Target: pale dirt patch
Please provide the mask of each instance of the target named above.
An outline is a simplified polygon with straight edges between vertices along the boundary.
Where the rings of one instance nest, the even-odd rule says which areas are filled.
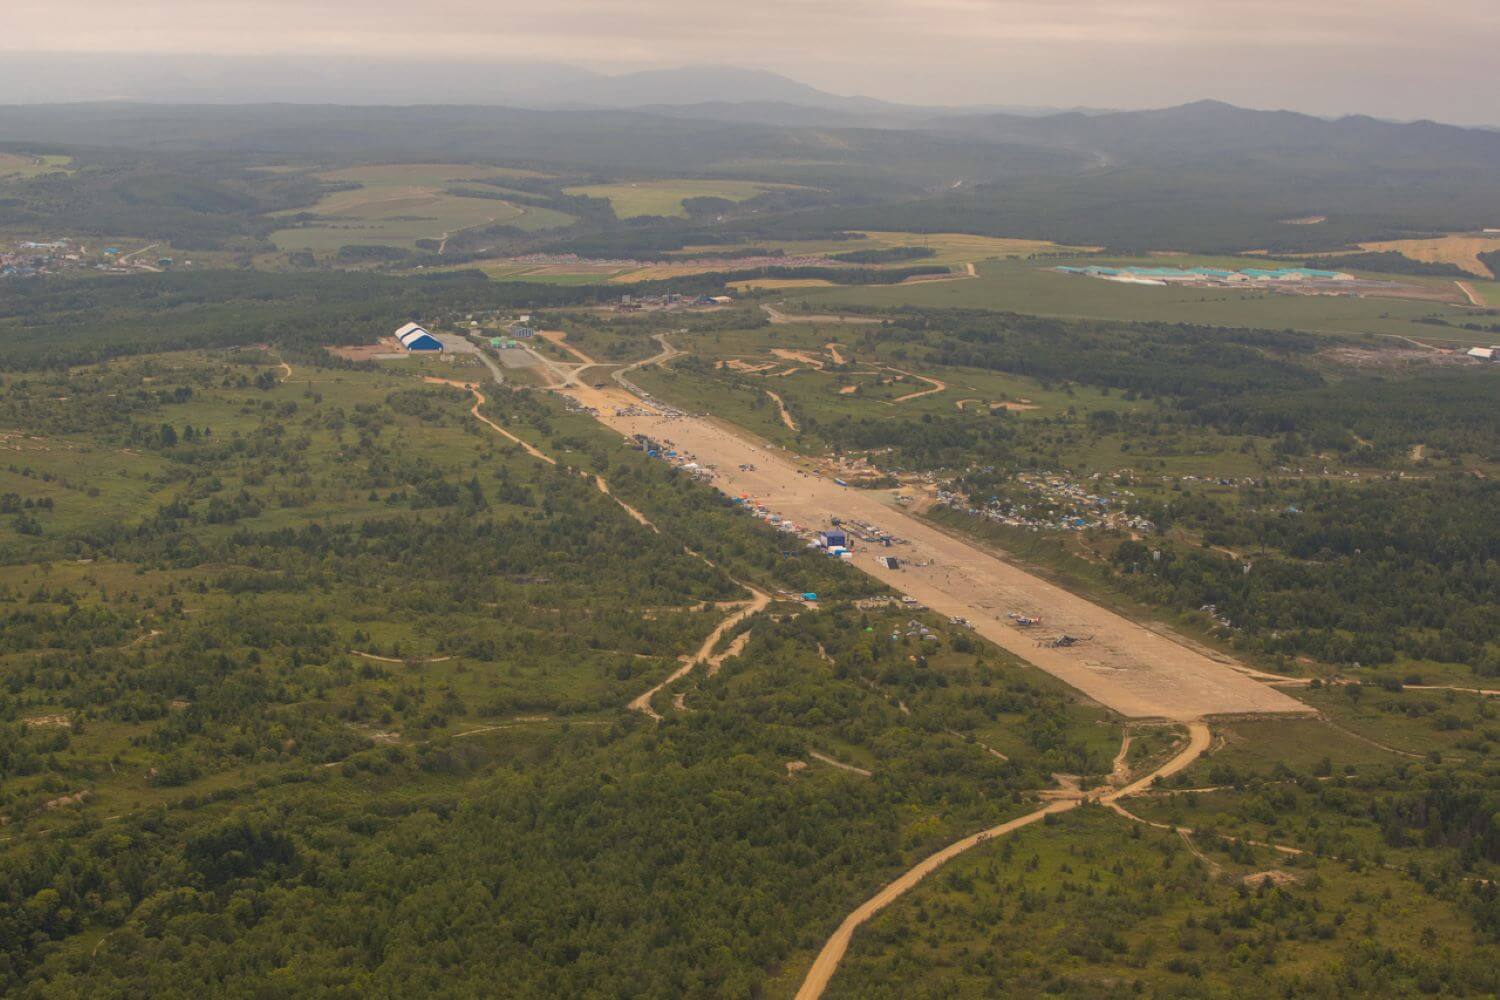
[[[81,804],[91,797],[91,793],[87,788],[69,795],[62,796],[43,802],[43,808],[49,810]]]
[[[406,353],[400,344],[392,337],[384,337],[374,344],[337,346],[332,346],[325,348],[329,353],[337,357],[357,362],[375,360],[386,355]]]
[[[1281,870],[1274,869],[1245,875],[1241,881],[1248,886],[1259,886],[1268,880],[1276,887],[1299,883],[1300,879],[1297,875]]]
[[[850,385],[839,388],[838,393],[842,395],[852,395],[857,393],[860,387],[857,385]]]
[[[718,363],[724,367],[747,374],[757,374],[775,369],[779,366],[774,363],[751,364],[740,359],[729,359]]]
[[[63,714],[37,716],[21,719],[24,726],[37,728],[71,728],[71,722],[68,716]]]
[[[824,279],[787,279],[761,278],[736,281],[728,283],[728,287],[738,291],[761,290],[775,290],[818,287],[834,287],[834,282]]]
[[[780,395],[768,389],[764,392],[776,403],[783,424],[791,431],[796,432],[799,430],[798,426],[786,406]]]
[[[785,361],[793,361],[820,369],[825,366],[825,360],[805,352],[779,348],[773,348],[770,352],[775,356]]]

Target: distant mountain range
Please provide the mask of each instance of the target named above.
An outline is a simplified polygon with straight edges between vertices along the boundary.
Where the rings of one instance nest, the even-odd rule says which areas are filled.
[[[769,71],[728,67],[698,66],[608,75],[561,63],[508,61],[494,63],[289,56],[263,57],[41,53],[8,53],[0,63],[0,103],[19,104],[119,101],[178,104],[236,104],[281,103],[363,105],[492,105],[544,109],[601,109],[702,106],[727,118],[790,124],[797,115],[825,124],[836,123],[835,112],[852,122],[863,117],[906,118],[945,112],[1006,111],[1019,114],[1051,113],[1058,109],[993,106],[954,108],[914,107],[866,97],[833,94]]]

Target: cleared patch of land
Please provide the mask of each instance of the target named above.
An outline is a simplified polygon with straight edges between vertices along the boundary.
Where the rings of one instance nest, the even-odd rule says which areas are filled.
[[[480,165],[424,164],[389,164],[348,168],[319,174],[319,180],[360,186],[328,194],[310,208],[280,213],[284,217],[307,213],[318,217],[315,221],[275,231],[271,237],[279,249],[329,253],[346,245],[412,248],[420,239],[438,239],[480,225],[501,224],[528,230],[553,228],[571,223],[572,217],[551,209],[513,203],[502,198],[470,197],[449,192],[454,184],[515,175],[512,171]]]
[[[1406,297],[1292,294],[1239,288],[1135,285],[1073,278],[1054,269],[1062,260],[1041,261],[980,261],[977,277],[970,280],[787,290],[786,316],[803,307],[813,314],[831,314],[846,306],[994,309],[1061,318],[1186,323],[1215,326],[1297,330],[1310,333],[1375,334],[1462,345],[1488,344],[1491,334],[1463,329],[1459,324],[1473,323],[1472,304],[1450,279],[1371,274],[1409,293]],[[1222,264],[1234,258],[1183,258],[1183,266]],[[1108,259],[1109,264],[1154,264],[1152,258]],[[1490,302],[1497,299],[1481,281],[1472,287]],[[1090,258],[1087,263],[1105,263],[1100,258]],[[1432,320],[1455,323],[1447,327]]]
[[[616,217],[624,219],[648,216],[687,217],[683,201],[693,198],[717,198],[739,203],[773,190],[796,189],[799,185],[719,179],[660,179],[568,187],[565,193],[609,200]]]
[[[0,178],[11,179],[25,179],[51,173],[66,172],[72,161],[71,156],[59,155],[36,155],[4,152],[0,152]]]

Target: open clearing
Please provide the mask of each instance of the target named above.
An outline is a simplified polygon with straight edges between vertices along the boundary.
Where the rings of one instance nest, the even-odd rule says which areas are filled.
[[[769,191],[795,189],[798,185],[775,183],[712,179],[662,179],[569,187],[565,193],[609,200],[616,217],[623,219],[650,216],[684,217],[688,214],[683,204],[685,199],[705,197],[719,198],[738,203],[751,199]]]
[[[1450,279],[1397,276],[1395,284],[1425,297],[1392,298],[1371,296],[1290,294],[1237,288],[1127,285],[1106,281],[1075,279],[1052,268],[1068,260],[1037,262],[991,260],[978,264],[978,277],[969,280],[786,290],[785,315],[793,316],[800,307],[814,314],[836,313],[842,306],[954,308],[978,308],[1073,319],[1189,323],[1215,326],[1297,330],[1311,333],[1374,334],[1466,345],[1487,344],[1490,334],[1424,322],[1436,318],[1457,324],[1473,322],[1472,304]],[[1493,283],[1476,280],[1472,289],[1489,301],[1497,301]],[[1086,263],[1151,264],[1152,258],[1090,259]],[[1184,258],[1183,265],[1221,262],[1233,258]],[[1392,275],[1371,276],[1390,282]]]
[[[898,231],[857,231],[855,239],[839,240],[769,241],[790,256],[828,254],[891,249],[898,247],[922,247],[934,251],[933,256],[891,263],[890,267],[932,264],[959,266],[973,262],[1005,258],[1025,258],[1040,254],[1091,253],[1099,248],[1068,246],[1044,240],[996,237],[956,233],[918,233]],[[710,254],[732,248],[724,245],[696,245],[684,248],[683,253]],[[765,241],[756,241],[756,245],[767,245]]]
[[[63,155],[36,155],[0,152],[0,178],[10,179],[35,177],[50,173],[67,172],[73,158]]]
[[[1453,264],[1481,278],[1491,279],[1498,277],[1477,256],[1482,253],[1500,252],[1500,234],[1456,234],[1437,238],[1401,240],[1360,244],[1363,250],[1378,252],[1394,251],[1418,262]]]
[[[330,193],[310,208],[280,213],[284,217],[306,212],[320,217],[316,223],[274,231],[272,239],[280,250],[306,250],[318,253],[334,252],[344,245],[384,245],[411,249],[419,239],[439,239],[467,228],[491,224],[503,224],[527,230],[554,228],[574,221],[571,216],[550,209],[516,204],[499,198],[466,197],[448,192],[454,183],[515,176],[517,172],[479,165],[408,164],[356,167],[319,174],[318,179],[333,183],[356,184],[360,187]]]
[[[807,528],[826,525],[830,515],[875,524],[908,543],[891,550],[861,545],[854,557],[853,565],[945,616],[970,618],[979,634],[1074,686],[1092,699],[1128,717],[1191,720],[1214,714],[1306,713],[1307,706],[1203,654],[1096,605],[906,513],[884,492],[854,490],[817,475],[789,453],[751,441],[743,432],[701,417],[665,415],[622,388],[574,385],[560,391],[596,411],[599,420],[625,435],[643,434],[715,468],[715,485],[730,496],[748,495]],[[1005,618],[1009,612],[1046,617],[1044,629],[1019,630]],[[900,555],[904,568],[890,571],[876,563],[876,554]],[[1050,642],[1064,634],[1086,640],[1069,647],[1054,647]]]

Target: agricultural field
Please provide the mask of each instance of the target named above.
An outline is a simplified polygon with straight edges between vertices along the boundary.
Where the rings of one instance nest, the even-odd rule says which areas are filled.
[[[977,278],[933,283],[812,289],[787,295],[813,313],[844,306],[990,309],[1070,319],[1106,319],[1297,330],[1313,333],[1371,334],[1453,345],[1489,344],[1494,334],[1462,329],[1461,323],[1486,323],[1486,314],[1464,303],[1452,280],[1385,275],[1367,275],[1410,285],[1454,301],[1343,296],[1308,296],[1239,289],[1132,286],[1055,272],[1055,266],[1079,261],[1053,260],[1029,263],[990,261],[979,264]],[[1172,257],[1168,258],[1088,258],[1084,263],[1192,266],[1201,263],[1247,265],[1247,258]],[[1488,301],[1500,301],[1500,284],[1475,280],[1471,286]]]
[[[0,178],[11,179],[24,179],[50,173],[67,172],[73,161],[72,157],[63,155],[36,155],[0,152]]]
[[[1360,244],[1362,249],[1376,252],[1395,251],[1415,261],[1452,264],[1480,278],[1492,280],[1500,277],[1481,259],[1480,255],[1500,253],[1500,234],[1456,234],[1427,239],[1412,239]]]
[[[67,173],[72,162],[72,157],[64,155],[36,155],[4,152],[0,152],[0,180],[27,179],[52,173]]]
[[[307,212],[317,218],[305,224],[274,231],[272,238],[279,250],[332,254],[345,245],[413,248],[418,240],[441,240],[463,230],[485,225],[501,225],[531,231],[555,228],[570,224],[573,218],[553,209],[505,201],[503,188],[483,187],[497,197],[469,197],[452,193],[454,185],[485,179],[536,175],[488,166],[429,164],[402,164],[345,168],[316,175],[320,181],[360,186],[328,194],[308,209],[282,212],[283,217]]]
[[[848,239],[834,240],[769,240],[770,245],[790,256],[836,254],[866,251],[880,251],[898,248],[918,248],[932,252],[915,262],[961,267],[967,264],[989,260],[1040,257],[1091,252],[1098,248],[1070,247],[1043,240],[996,237],[958,233],[925,233],[852,230]],[[700,245],[684,248],[683,255],[704,254],[733,247]]]
[[[722,179],[660,179],[565,187],[565,193],[609,200],[617,218],[628,219],[650,216],[673,217],[688,217],[684,201],[695,198],[718,198],[733,202],[742,202],[772,191],[797,189],[797,185],[763,182]]]

